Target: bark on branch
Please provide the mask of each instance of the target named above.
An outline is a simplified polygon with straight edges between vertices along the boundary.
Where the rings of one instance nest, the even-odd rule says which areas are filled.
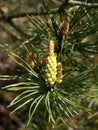
[[[3,14],[0,18],[1,21],[6,21],[11,20],[15,18],[26,17],[27,15],[31,15],[35,16],[40,15],[48,15],[48,13],[46,12],[21,12],[23,13],[16,14],[12,14],[5,16],[3,12]],[[68,3],[68,5],[80,5],[78,6],[83,5],[90,7],[98,8],[98,3],[88,3],[79,1],[69,0]],[[58,10],[55,10],[51,11],[51,14],[57,14],[58,12]],[[1,11],[0,10],[0,12],[1,12]]]
[[[75,5],[84,5],[90,7],[98,8],[98,3],[88,3],[79,1],[69,0],[68,3],[68,4]]]
[[[24,12],[16,14],[8,14],[8,15],[3,12],[1,8],[0,10],[0,15],[1,13],[0,20],[1,21],[5,22],[9,24],[17,31],[22,34],[24,35],[22,36],[26,36],[25,32],[24,34],[23,32],[18,26],[17,28],[17,24],[16,26],[12,20],[15,18],[26,17],[28,15],[38,16],[41,15],[48,15],[48,13],[46,12]],[[74,6],[78,5],[78,6],[82,5],[95,8],[98,8],[98,3],[89,3],[73,0],[68,0],[67,3],[69,5],[73,5]],[[57,9],[53,10],[52,9],[51,14],[56,14],[60,11]]]

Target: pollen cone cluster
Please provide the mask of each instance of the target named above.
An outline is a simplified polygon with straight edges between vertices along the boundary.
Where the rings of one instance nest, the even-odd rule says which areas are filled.
[[[62,73],[62,64],[63,63],[59,62],[57,64],[57,74],[56,79],[56,83],[61,83],[62,81],[63,76]]]
[[[46,63],[45,72],[45,79],[46,83],[50,85],[51,87],[55,84],[56,80],[57,70],[57,63],[56,54],[54,52],[54,42],[52,40],[49,42],[48,51],[48,55],[46,59]]]

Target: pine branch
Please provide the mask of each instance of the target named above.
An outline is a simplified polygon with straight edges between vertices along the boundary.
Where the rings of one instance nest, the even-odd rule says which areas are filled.
[[[2,16],[1,18],[2,18],[1,22],[4,21],[2,22],[7,23],[11,26],[18,32],[22,35],[20,36],[27,37],[27,35],[28,34],[24,33],[25,32],[16,25],[15,24],[12,20],[12,18],[11,20],[9,16],[7,17],[2,9],[0,9],[0,12]],[[17,38],[19,37],[13,35],[12,32],[10,34],[15,37],[15,38],[19,40],[21,38]],[[8,32],[10,31],[7,31],[7,29],[2,28],[5,30]]]
[[[22,12],[24,13],[14,14],[12,15],[11,13],[10,15],[3,17],[5,16],[0,17],[0,21],[7,21],[15,18],[26,17],[27,15],[31,16],[31,15],[35,16],[44,15],[48,15],[48,13],[46,12]],[[57,12],[57,10],[55,10],[50,12],[53,14],[56,14]]]
[[[68,4],[73,5],[84,5],[90,7],[98,8],[98,3],[88,3],[79,1],[69,0]]]
[[[48,12],[25,12],[14,14],[4,15],[4,14],[0,8],[0,12],[3,14],[0,18],[0,21],[6,21],[11,20],[15,18],[26,17],[27,15],[31,15],[30,16],[32,15],[34,16],[43,15],[48,15]],[[90,7],[98,8],[98,3],[89,3],[77,1],[71,0],[70,0],[66,3],[69,5],[84,5]],[[58,12],[58,10],[56,9],[54,10],[53,11],[52,9],[51,14],[57,14]]]

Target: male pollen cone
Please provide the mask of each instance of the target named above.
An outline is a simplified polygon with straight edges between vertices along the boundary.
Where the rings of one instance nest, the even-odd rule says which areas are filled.
[[[57,72],[57,63],[56,56],[54,52],[54,42],[52,40],[49,42],[48,49],[48,55],[46,59],[46,64],[45,73],[46,71],[45,75],[45,79],[46,83],[50,85],[51,88],[54,84],[55,84]]]

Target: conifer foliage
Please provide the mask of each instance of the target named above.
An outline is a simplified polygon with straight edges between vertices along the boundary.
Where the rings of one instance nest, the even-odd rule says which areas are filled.
[[[28,120],[27,125],[29,125],[34,118],[38,122],[42,121],[43,129],[44,130],[45,122],[49,124],[50,130],[62,122],[66,125],[66,122],[68,125],[68,120],[70,120],[72,126],[76,127],[74,121],[74,117],[79,116],[79,110],[81,109],[85,111],[89,112],[88,104],[83,107],[82,99],[86,101],[89,105],[90,103],[85,99],[96,97],[87,93],[94,90],[98,91],[98,65],[93,66],[95,57],[98,53],[98,42],[97,38],[93,41],[88,39],[93,36],[98,34],[98,17],[95,17],[98,13],[93,7],[86,4],[82,4],[78,6],[70,5],[67,0],[61,2],[62,4],[56,9],[53,11],[49,5],[48,0],[42,0],[42,8],[37,12],[42,12],[43,15],[35,16],[27,16],[29,21],[33,24],[32,28],[27,28],[26,32],[30,38],[25,41],[17,48],[15,53],[11,49],[7,49],[10,57],[20,66],[20,70],[22,74],[17,75],[22,81],[18,83],[13,84],[6,86],[3,88],[12,91],[18,91],[21,93],[10,103],[9,107],[12,107],[13,109],[12,113],[23,108],[27,109],[28,113]],[[24,55],[22,56],[18,53],[22,48],[25,54],[32,55],[30,62],[26,60]],[[7,79],[12,78],[10,74]],[[2,75],[1,78],[5,78]]]

